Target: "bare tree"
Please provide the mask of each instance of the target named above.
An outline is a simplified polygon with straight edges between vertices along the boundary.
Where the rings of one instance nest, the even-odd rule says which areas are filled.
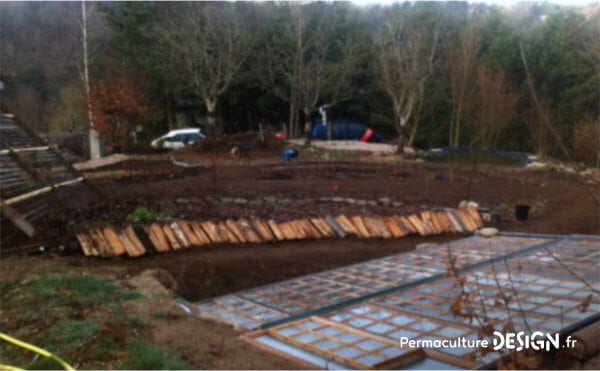
[[[296,48],[295,61],[297,76],[295,83],[297,88],[298,99],[304,115],[304,125],[305,145],[310,145],[311,140],[312,126],[311,116],[315,108],[320,95],[324,76],[323,76],[325,60],[327,53],[326,27],[325,19],[320,19],[317,29],[313,29],[306,35],[308,27],[307,26],[305,8],[301,5],[296,5],[292,7],[292,21],[294,34],[296,42]]]
[[[100,148],[99,136],[94,124],[92,109],[92,103],[90,97],[89,59],[88,42],[88,23],[95,9],[93,5],[89,10],[86,10],[86,1],[82,1],[81,4],[82,16],[81,21],[82,39],[82,53],[83,71],[81,71],[81,76],[85,91],[87,109],[87,113],[89,124],[89,141],[90,159],[96,159],[101,157]]]
[[[466,105],[474,90],[474,79],[476,63],[476,58],[478,46],[478,37],[475,28],[467,28],[461,35],[459,48],[451,51],[449,62],[449,68],[450,76],[452,112],[450,120],[449,141],[449,146],[454,147],[458,146],[460,142],[461,129],[463,125],[463,115],[467,109]]]
[[[348,37],[343,40],[335,40],[342,45],[337,45],[342,52],[335,59],[332,55],[332,41],[333,28],[329,19],[331,9],[322,7],[318,4],[299,5],[301,4],[289,5],[290,27],[285,29],[286,35],[277,35],[274,41],[268,44],[265,56],[268,82],[277,96],[290,103],[290,116],[289,133],[293,136],[299,133],[300,125],[298,112],[303,111],[305,145],[311,145],[312,125],[311,117],[319,104],[331,106],[348,97],[351,91],[348,76],[355,70],[360,53],[361,44]]]
[[[554,117],[556,120],[556,116],[553,111],[551,104],[544,99],[540,100],[540,108],[535,108],[544,111],[542,115],[538,114],[536,110],[533,110],[535,115],[530,122],[530,130],[532,130],[536,148],[536,154],[541,160],[547,156],[551,143],[550,133],[544,120],[542,117]]]
[[[215,137],[217,133],[216,109],[220,98],[230,87],[246,57],[250,48],[250,39],[237,13],[235,4],[190,2],[175,5],[170,8],[171,12],[167,15],[164,27],[160,30],[163,40],[173,54],[177,56],[183,69],[188,75],[195,92],[202,100],[207,112],[207,134],[211,137]]]
[[[77,83],[72,83],[61,87],[57,97],[51,100],[47,111],[48,121],[48,132],[60,132],[89,130],[89,122],[81,119],[87,116],[85,98],[82,94],[82,89],[81,82],[77,80]]]
[[[437,25],[433,31],[422,27],[413,26],[409,27],[405,19],[388,23],[381,29],[376,38],[376,43],[380,82],[383,89],[391,99],[394,116],[394,125],[398,135],[398,153],[403,153],[408,130],[416,132],[417,123],[414,119],[414,114],[422,105],[428,80],[432,73],[440,29]]]
[[[310,122],[311,109],[315,106],[319,96],[321,86],[320,81],[322,76],[324,60],[327,52],[327,48],[324,37],[325,25],[321,18],[317,18],[317,24],[307,28],[306,6],[299,4],[289,5],[290,26],[285,28],[285,34],[281,35],[267,44],[267,52],[265,58],[267,65],[269,84],[277,96],[290,104],[290,113],[289,132],[290,136],[297,136],[300,128],[298,111],[302,110],[305,117],[305,133],[306,131],[306,121]]]
[[[583,33],[583,38],[584,50],[588,53],[593,60],[598,71],[600,74],[600,9],[596,8],[591,8],[588,10],[590,13],[584,23],[584,29],[587,31]]]
[[[299,132],[298,122],[299,118],[298,89],[298,64],[296,58],[285,50],[283,46],[275,46],[271,43],[267,43],[266,52],[263,59],[266,63],[267,73],[258,75],[263,79],[263,83],[271,89],[279,99],[289,103],[289,119],[287,127],[287,137],[297,137]]]
[[[600,78],[600,10],[596,7],[589,16],[585,23],[585,27],[587,31],[584,35],[584,53],[587,53],[594,62],[597,74]],[[598,135],[598,139],[597,148],[595,153],[597,166],[600,166],[600,135]],[[595,122],[595,131],[600,134],[600,108],[599,110]],[[600,91],[600,79],[598,77],[598,91]],[[600,107],[600,94],[598,97],[598,106]]]
[[[2,48],[1,54],[3,74],[10,77],[14,76],[18,79],[9,78],[8,85],[12,93],[5,96],[4,100],[20,118],[35,130],[44,131],[48,129],[54,118],[55,111],[50,109],[51,102],[56,99],[55,93],[67,85],[77,86],[79,90],[73,106],[82,107],[85,114],[85,93],[84,84],[77,68],[83,63],[82,20],[82,7],[79,2],[58,4],[6,3],[0,4],[0,28]],[[94,53],[94,46],[106,35],[101,32],[101,18],[95,14],[87,19],[88,57],[92,66],[94,63],[91,57]],[[87,114],[76,118],[85,130],[89,129]],[[31,109],[29,105],[33,97],[39,108]],[[91,13],[92,4],[86,3],[86,13]],[[32,96],[28,90],[35,92]]]
[[[474,137],[470,145],[476,145],[485,150],[490,149],[495,147],[499,138],[502,133],[509,125],[514,117],[516,112],[515,108],[518,100],[518,94],[511,86],[503,72],[494,72],[482,66],[478,71],[477,76],[477,93],[478,97],[477,101],[476,118],[474,122]]]
[[[519,44],[521,58],[526,76],[526,82],[533,102],[541,121],[545,123],[548,131],[562,150],[563,153],[573,169],[576,169],[575,163],[572,157],[558,132],[547,115],[547,112],[542,108],[542,104],[537,94],[534,82],[529,69],[526,55],[522,43]],[[588,194],[600,208],[600,200],[586,184],[581,173],[576,171],[575,172],[584,188]]]

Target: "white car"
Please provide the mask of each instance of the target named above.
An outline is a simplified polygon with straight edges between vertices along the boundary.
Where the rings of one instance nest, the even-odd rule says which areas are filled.
[[[168,133],[156,139],[151,142],[151,146],[156,149],[181,149],[186,147],[197,143],[206,137],[202,133],[200,128],[185,128],[168,131]]]

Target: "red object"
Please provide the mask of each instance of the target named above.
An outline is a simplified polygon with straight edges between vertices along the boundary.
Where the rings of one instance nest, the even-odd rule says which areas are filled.
[[[283,140],[286,137],[284,132],[280,131],[281,132],[278,132],[274,135],[278,138]]]
[[[372,129],[368,128],[363,135],[360,140],[362,142],[367,142],[371,139],[374,134],[374,132]]]
[[[334,181],[332,185],[333,185],[333,189],[336,190],[338,190],[338,182],[336,181]]]

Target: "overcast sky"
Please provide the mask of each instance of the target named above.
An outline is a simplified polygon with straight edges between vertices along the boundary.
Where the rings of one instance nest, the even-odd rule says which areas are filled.
[[[548,1],[542,1],[548,3],[564,5],[581,6],[592,4],[599,4],[598,0],[552,0]],[[509,7],[519,2],[523,2],[524,1],[512,0],[481,0],[479,1],[467,1],[470,3],[482,3],[498,5],[505,6]],[[391,4],[399,1],[389,0],[352,0],[352,2],[358,5],[388,4]]]

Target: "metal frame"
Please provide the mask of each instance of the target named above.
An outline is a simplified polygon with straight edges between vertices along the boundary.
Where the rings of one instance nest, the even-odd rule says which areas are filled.
[[[443,277],[447,270],[447,244],[455,252],[460,254],[458,262],[471,269],[488,262],[492,255],[482,254],[480,250],[489,247],[494,247],[505,252],[497,259],[510,257],[555,241],[551,239],[536,237],[527,241],[514,235],[507,236],[501,235],[495,241],[493,246],[485,246],[489,240],[477,235],[445,244],[429,249],[426,254],[421,251],[413,251],[373,260],[316,274],[307,275],[273,284],[228,295],[225,297],[243,299],[263,308],[284,314],[273,321],[263,321],[259,324],[261,328],[266,328],[294,320],[326,312],[372,298],[388,294]],[[201,302],[195,306],[196,312],[221,319],[238,327],[244,321],[226,312],[241,313],[228,307],[223,301],[218,298]],[[524,250],[518,250],[518,240],[533,245]],[[230,318],[235,318],[231,321],[222,317],[219,312]],[[247,329],[255,329],[251,326],[241,326]],[[385,283],[379,287],[378,283]],[[257,324],[253,321],[248,323]]]
[[[242,336],[246,341],[291,359],[300,357],[303,363],[313,360],[312,366],[327,364],[328,360],[339,366],[359,368],[398,368],[415,366],[419,362],[443,368],[457,367],[462,368],[486,367],[501,359],[502,354],[495,352],[489,353],[471,349],[436,350],[432,349],[398,349],[398,337],[450,339],[460,336],[481,340],[478,324],[468,318],[455,316],[450,307],[460,292],[453,288],[456,279],[439,273],[354,298],[276,319],[262,324],[262,329]],[[588,296],[590,289],[571,273],[575,271],[594,285],[600,284],[600,254],[597,249],[599,236],[553,236],[518,234],[511,233],[485,240],[483,246],[490,242],[490,253],[468,254],[474,246],[482,247],[482,240],[474,237],[455,241],[451,251],[459,252],[457,262],[464,261],[457,271],[466,278],[465,289],[477,293],[470,299],[470,307],[479,318],[486,310],[486,317],[498,326],[512,315],[517,331],[529,325],[533,328],[549,332],[569,333],[600,318],[600,298],[594,297],[586,312],[580,312],[576,305]],[[406,253],[317,274],[286,281],[280,288],[294,290],[293,285],[322,277],[345,277],[339,273],[345,271],[357,275],[369,271],[360,269],[369,264],[397,264],[405,267],[419,255],[422,261],[437,262],[447,249],[444,245],[437,248]],[[272,289],[277,291],[276,284],[227,296],[228,300],[244,296],[266,308],[271,306]],[[517,300],[507,306],[497,307],[498,287],[502,290],[512,291]],[[525,247],[492,248],[502,241],[521,242]],[[359,337],[350,342],[341,341],[350,338],[345,332]],[[560,256],[560,264],[547,252]],[[358,347],[359,342],[367,347]]]
[[[0,102],[0,111],[3,115],[0,130],[12,132],[18,141],[18,145],[23,144],[27,147],[14,147],[12,142],[3,135],[0,139],[0,143],[4,148],[0,150],[0,156],[8,156],[13,170],[20,169],[22,174],[11,180],[10,186],[13,190],[11,194],[5,195],[0,208],[2,215],[12,222],[16,227],[30,237],[36,233],[30,219],[31,213],[48,212],[47,208],[41,209],[34,207],[19,205],[18,210],[16,205],[32,198],[46,194],[59,188],[82,182],[88,186],[95,194],[103,195],[100,191],[88,182],[80,173],[76,171],[56,149],[49,145],[32,130],[25,125]],[[30,162],[23,160],[20,154],[28,154],[35,157],[35,162],[41,161],[42,165],[35,167]],[[40,166],[50,171],[49,176],[45,176],[39,172]],[[52,163],[57,163],[51,168],[45,168]],[[62,169],[64,173],[58,173],[56,169]],[[12,174],[19,174],[14,170]],[[26,187],[19,187],[25,183]],[[23,177],[24,173],[28,177]],[[27,208],[24,213],[23,208]]]

